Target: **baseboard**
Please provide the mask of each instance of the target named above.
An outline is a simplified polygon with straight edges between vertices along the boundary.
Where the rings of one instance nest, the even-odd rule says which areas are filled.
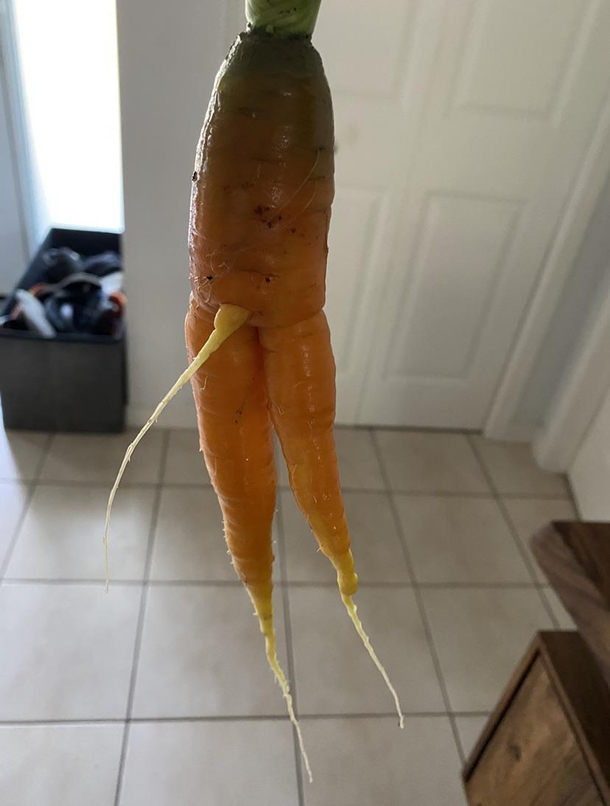
[[[531,442],[536,434],[536,428],[530,424],[522,424],[512,423],[501,429],[501,431],[489,430],[483,430],[484,436],[498,441],[513,442]]]

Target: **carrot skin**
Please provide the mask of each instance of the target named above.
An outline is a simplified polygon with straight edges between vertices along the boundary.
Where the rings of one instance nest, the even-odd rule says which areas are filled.
[[[246,325],[230,337],[197,373],[191,381],[196,405],[201,447],[209,473],[223,512],[226,539],[236,571],[250,593],[256,597],[261,609],[266,602],[265,618],[270,616],[273,554],[272,547],[272,525],[276,495],[276,479],[273,443],[263,375],[263,356],[256,329]],[[192,301],[186,318],[185,331],[188,351],[192,359],[213,329],[213,317]]]
[[[261,327],[287,325],[306,320],[319,311],[324,304],[328,230],[334,189],[334,143],[332,103],[320,56],[307,38],[279,40],[253,31],[239,36],[220,72],[199,141],[192,187],[189,241],[192,293],[202,309],[216,310],[221,303],[231,303],[252,310],[251,324]]]
[[[334,363],[327,324],[323,312],[330,208],[334,194],[334,136],[331,97],[320,58],[308,38],[278,39],[257,31],[240,35],[220,71],[199,142],[193,180],[189,242],[193,299],[201,311],[214,311],[221,303],[241,306],[252,312],[250,324],[258,328],[265,357],[265,375],[272,417],[289,468],[292,490],[322,549],[335,566],[342,594],[351,595],[358,589],[341,495],[332,427],[335,413]]]
[[[357,591],[358,582],[350,549],[350,538],[343,505],[333,431],[335,412],[335,367],[326,315],[321,311],[312,318],[289,327],[260,329],[259,336],[264,352],[264,367],[272,420],[280,441],[289,472],[290,483],[297,503],[307,519],[323,553],[332,561],[338,573],[339,586],[343,595],[352,595]]]

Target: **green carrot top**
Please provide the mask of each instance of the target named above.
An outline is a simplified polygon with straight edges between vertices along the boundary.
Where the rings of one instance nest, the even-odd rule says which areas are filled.
[[[321,0],[246,0],[246,16],[249,24],[252,28],[263,29],[270,34],[281,37],[296,36],[300,35],[311,36],[315,26]]]

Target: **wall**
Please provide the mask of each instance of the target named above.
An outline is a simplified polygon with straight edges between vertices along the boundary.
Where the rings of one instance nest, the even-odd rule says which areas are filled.
[[[571,272],[549,326],[515,417],[515,423],[534,428],[541,425],[560,383],[564,371],[568,365],[579,334],[585,324],[610,269],[610,176],[602,190],[581,244]]]
[[[9,293],[26,265],[27,246],[22,216],[22,204],[14,144],[12,120],[10,114],[5,74],[3,69],[2,50],[0,41],[0,256],[0,295]]]
[[[217,0],[181,0],[174,4],[161,0],[117,0],[124,180],[126,288],[129,299],[129,361],[130,395],[129,420],[141,424],[187,364],[182,330],[188,298],[187,224],[191,182],[196,144],[216,72],[230,41],[229,27]],[[161,422],[166,425],[194,425],[193,402],[188,389],[181,392],[164,414]]]

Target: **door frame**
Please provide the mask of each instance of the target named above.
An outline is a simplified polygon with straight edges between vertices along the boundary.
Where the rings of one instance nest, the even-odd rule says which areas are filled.
[[[609,270],[597,303],[589,316],[565,375],[558,390],[546,421],[536,435],[533,444],[534,455],[539,464],[546,469],[561,472],[568,471],[598,412],[604,401],[610,385],[610,362],[608,358],[608,346],[610,342],[610,257]]]
[[[483,427],[483,433],[490,438],[509,441],[530,441],[536,436],[535,424],[525,426],[515,423],[515,417],[522,395],[529,380],[542,343],[575,260],[579,247],[603,186],[610,172],[610,90],[609,92],[586,155],[573,185],[554,236],[548,248],[544,262],[539,274],[537,285],[512,348],[496,393]]]
[[[5,77],[4,87],[0,87],[0,92],[3,92],[7,112],[17,191],[19,198],[19,212],[24,240],[25,253],[28,258],[38,246],[41,232],[35,188],[36,184],[29,148],[29,140],[23,94],[23,86],[17,48],[15,15],[13,8],[13,0],[0,0],[0,61]]]

